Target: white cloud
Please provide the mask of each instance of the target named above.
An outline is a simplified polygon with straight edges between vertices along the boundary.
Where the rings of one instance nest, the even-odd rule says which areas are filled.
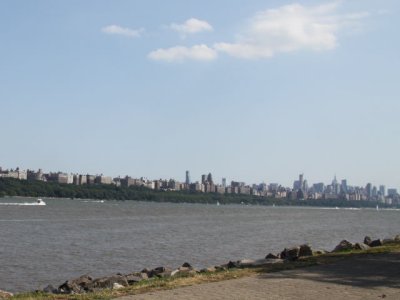
[[[192,34],[207,31],[211,31],[214,29],[213,28],[207,21],[201,20],[194,18],[192,18],[187,20],[182,24],[176,24],[174,23],[170,25],[171,29],[180,33],[183,35]]]
[[[337,14],[339,1],[312,7],[306,7],[299,4],[286,5],[275,9],[270,9],[257,13],[250,21],[246,29],[239,35],[234,43],[221,42],[214,45],[214,47],[217,51],[224,52],[234,57],[247,59],[268,58],[273,56],[278,53],[295,51],[304,49],[307,50],[318,51],[334,49],[338,44],[338,34],[339,30],[345,27],[355,27],[359,25],[359,20],[368,16],[369,14],[365,12],[359,12],[351,14]]]
[[[213,60],[217,58],[217,52],[213,49],[206,45],[202,44],[200,45],[195,45],[191,47],[178,46],[164,49],[159,49],[152,52],[148,54],[148,58],[158,61],[175,62],[182,62],[187,60],[208,61]]]
[[[132,38],[140,37],[142,33],[144,30],[143,28],[137,29],[133,29],[121,27],[117,25],[108,25],[110,26],[103,27],[101,30],[103,33],[115,35],[120,35]]]

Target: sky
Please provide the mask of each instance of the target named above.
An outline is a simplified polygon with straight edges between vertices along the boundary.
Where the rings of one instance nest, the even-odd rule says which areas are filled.
[[[290,186],[301,172],[310,183],[321,182],[330,183],[336,173],[338,179],[346,178],[349,185],[384,184],[388,187],[400,188],[400,122],[399,118],[400,104],[400,2],[395,0],[287,1],[245,0],[197,1],[192,0],[44,1],[0,0],[0,164],[3,168],[42,169],[46,171],[57,171],[139,177],[184,179],[186,170],[190,171],[192,181],[200,180],[201,174],[212,173],[215,181],[220,182],[222,177],[247,183],[276,182]]]

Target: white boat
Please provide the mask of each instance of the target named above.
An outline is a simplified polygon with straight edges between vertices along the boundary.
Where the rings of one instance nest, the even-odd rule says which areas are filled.
[[[36,205],[46,205],[46,203],[40,198],[38,198],[36,202]]]

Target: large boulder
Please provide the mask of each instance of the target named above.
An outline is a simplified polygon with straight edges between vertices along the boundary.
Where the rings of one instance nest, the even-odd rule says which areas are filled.
[[[364,241],[363,240],[364,244],[365,244],[369,246],[372,241],[371,237],[367,236],[365,236]]]
[[[313,254],[313,252],[310,246],[306,244],[302,245],[300,245],[299,253],[299,257],[303,257],[312,256]]]
[[[354,245],[350,242],[346,240],[342,240],[335,248],[333,251],[333,252],[337,252],[353,250],[354,249]]]
[[[59,293],[68,294],[78,294],[83,293],[88,291],[91,284],[93,280],[90,276],[86,275],[84,275],[77,278],[70,280],[68,280],[58,287],[58,289]]]
[[[381,239],[376,239],[378,240],[374,240],[368,245],[371,247],[378,247],[383,245],[383,243]]]
[[[280,257],[282,259],[292,261],[299,259],[300,247],[293,247],[291,248],[286,248],[281,252]]]
[[[171,276],[171,274],[173,270],[169,268],[163,267],[158,267],[149,271],[147,274],[149,278],[156,277],[160,277],[162,278]]]
[[[364,243],[357,243],[354,245],[354,249],[357,250],[362,250],[364,251],[369,249],[371,247]]]
[[[394,238],[395,243],[396,242],[400,242],[400,235],[396,235]]]

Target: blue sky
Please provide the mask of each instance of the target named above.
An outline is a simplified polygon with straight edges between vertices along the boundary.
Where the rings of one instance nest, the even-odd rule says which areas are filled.
[[[0,0],[0,96],[1,128],[0,166],[88,173],[102,173],[114,176],[129,174],[136,177],[184,179],[185,170],[191,170],[192,179],[196,180],[204,173],[212,172],[217,182],[223,177],[249,182],[279,182],[289,186],[301,171],[310,182],[331,181],[334,174],[354,185],[385,184],[389,187],[400,187],[400,123],[399,119],[400,69],[399,2],[391,0],[313,1],[172,1],[38,1]]]

